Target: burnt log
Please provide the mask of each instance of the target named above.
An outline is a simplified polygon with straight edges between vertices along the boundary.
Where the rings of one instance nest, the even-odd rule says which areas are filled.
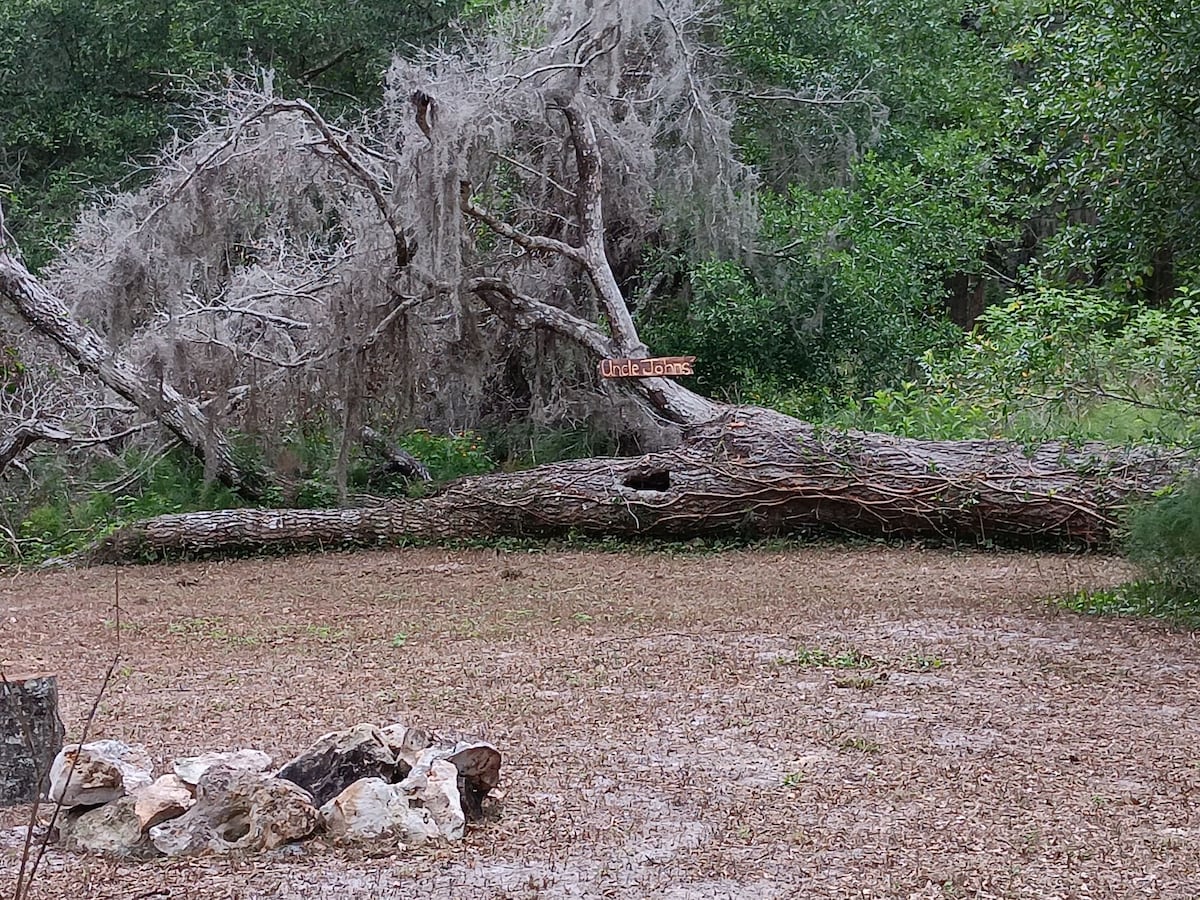
[[[812,530],[886,538],[930,538],[984,545],[1098,546],[1112,538],[1124,508],[1197,471],[1197,459],[1179,451],[1049,443],[1032,448],[1010,441],[922,441],[873,433],[824,431],[784,415],[760,408],[730,408],[716,420],[688,429],[679,448],[634,458],[595,458],[546,465],[522,472],[465,478],[428,497],[365,508],[333,510],[233,510],[162,516],[123,528],[90,547],[77,561],[103,562],[232,551],[400,545],[411,542],[527,536],[541,538],[578,534],[602,537],[684,539],[706,536],[764,537]]]
[[[63,745],[64,728],[59,715],[56,677],[49,675],[16,676],[3,674],[0,678],[0,806],[30,803],[44,796],[52,763]]]

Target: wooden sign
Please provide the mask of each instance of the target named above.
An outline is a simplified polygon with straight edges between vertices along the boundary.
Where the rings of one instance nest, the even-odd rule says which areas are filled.
[[[604,359],[599,364],[600,375],[605,378],[644,377],[672,377],[694,374],[693,365],[696,357],[692,356],[666,357],[643,359]]]

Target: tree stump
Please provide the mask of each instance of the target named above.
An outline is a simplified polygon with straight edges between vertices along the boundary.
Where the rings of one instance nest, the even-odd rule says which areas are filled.
[[[44,795],[51,765],[64,743],[64,727],[59,716],[56,677],[51,675],[12,676],[0,674],[0,806],[29,803]]]

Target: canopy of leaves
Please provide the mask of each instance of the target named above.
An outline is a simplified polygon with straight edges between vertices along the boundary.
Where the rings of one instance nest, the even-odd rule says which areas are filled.
[[[1008,55],[1031,75],[1014,97],[1004,117],[1023,165],[1019,175],[1031,209],[1049,217],[1046,227],[1057,233],[1047,242],[1043,262],[1048,273],[1104,285],[1118,292],[1158,301],[1168,298],[1177,285],[1193,280],[1200,265],[1200,3],[1190,0],[1117,1],[1073,0],[1029,21],[1012,42]]]

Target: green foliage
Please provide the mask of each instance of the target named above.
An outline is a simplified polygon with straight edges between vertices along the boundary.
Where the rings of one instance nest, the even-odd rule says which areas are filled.
[[[853,648],[834,653],[822,648],[799,647],[792,656],[781,658],[781,663],[807,668],[827,668],[859,670],[873,668],[879,664],[877,660]]]
[[[1159,619],[1171,625],[1191,630],[1200,630],[1200,607],[1195,596],[1181,595],[1153,580],[1138,580],[1109,589],[1081,591],[1053,601],[1057,606],[1084,614]]]
[[[1125,544],[1129,557],[1147,572],[1147,580],[1140,588],[1162,606],[1190,615],[1200,622],[1200,479],[1194,479],[1162,497],[1132,511],[1129,519]]]
[[[1046,286],[985,311],[976,329],[953,349],[926,352],[921,359],[922,377],[849,404],[840,423],[929,439],[1004,436],[1030,441],[1051,439],[1098,440],[1114,444],[1138,442],[1189,444],[1200,434],[1200,318],[1192,294],[1186,291],[1168,308],[1130,308],[1106,291],[1066,290]]]
[[[466,476],[483,474],[494,470],[495,462],[489,455],[483,438],[471,431],[456,435],[436,435],[424,430],[417,430],[403,437],[399,442],[400,446],[423,462],[429,470],[435,484]]]
[[[641,311],[649,342],[662,351],[694,353],[702,359],[696,386],[710,392],[794,407],[791,411],[812,414],[915,376],[915,358],[958,337],[945,316],[948,280],[987,272],[996,249],[1016,241],[1012,193],[997,176],[993,142],[1013,77],[1001,41],[1017,13],[1007,5],[964,15],[962,4],[937,2],[915,14],[911,4],[888,0],[854,4],[747,0],[729,5],[725,38],[747,78],[803,94],[826,92],[836,102],[791,104],[751,98],[741,106],[743,144],[776,189],[762,198],[763,231],[760,251],[748,267],[711,261],[688,272],[692,295],[667,306]],[[779,91],[764,90],[753,97],[779,96]]]
[[[205,480],[202,464],[189,453],[179,450],[154,459],[132,450],[114,463],[98,466],[88,474],[96,479],[109,478],[129,486],[115,489],[94,488],[81,494],[71,490],[64,478],[51,476],[42,481],[35,495],[24,499],[10,498],[0,503],[0,514],[8,521],[13,540],[0,546],[0,561],[9,563],[37,561],[74,552],[124,524],[163,514],[238,507],[240,503],[236,495],[224,487]]]
[[[717,394],[729,394],[744,382],[782,372],[796,380],[821,379],[832,370],[828,344],[821,340],[812,324],[815,310],[808,292],[795,288],[776,291],[756,281],[750,273],[733,263],[715,261],[701,264],[691,273],[692,298],[689,303],[655,310],[643,319],[644,338],[663,353],[697,355],[701,361],[695,381],[696,389]]]
[[[916,381],[905,381],[895,388],[880,389],[863,401],[851,400],[847,407],[845,421],[872,430],[908,437],[942,440],[964,440],[990,436],[991,423],[986,408],[978,402],[968,403],[943,391],[929,390]]]
[[[487,441],[491,455],[504,471],[516,471],[534,466],[563,460],[615,454],[618,448],[609,436],[587,427],[548,428],[533,422],[523,421],[488,430]]]
[[[997,121],[1012,75],[1000,48],[1017,12],[1011,3],[964,7],[961,2],[935,0],[916,8],[904,0],[875,0],[849,4],[827,0],[801,4],[792,0],[740,0],[729,4],[725,38],[744,74],[753,81],[820,96],[825,93],[833,102],[791,104],[752,98],[742,106],[744,140],[753,160],[766,167],[774,183],[789,181],[821,186],[840,181],[845,168],[862,152],[877,144],[883,152],[907,156],[910,145],[928,134],[967,127],[990,128]],[[767,98],[777,93],[766,89],[753,96]],[[786,152],[799,144],[804,153]]]
[[[1155,299],[1172,290],[1177,274],[1195,271],[1200,262],[1200,220],[1196,215],[1200,186],[1200,27],[1200,4],[1195,0],[1067,0],[1029,21],[1009,46],[1010,58],[1030,73],[1027,83],[1014,95],[1005,119],[1014,150],[1015,178],[1029,198],[1030,208],[1053,217],[1056,232],[1048,241],[1042,270],[1061,279],[1085,277],[1118,293]]]

